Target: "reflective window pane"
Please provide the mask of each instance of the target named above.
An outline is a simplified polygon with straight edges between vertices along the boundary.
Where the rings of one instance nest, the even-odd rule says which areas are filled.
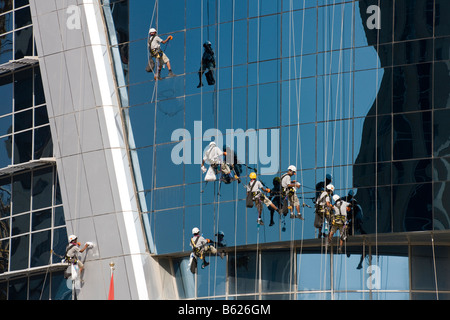
[[[50,126],[44,126],[34,130],[34,151],[33,158],[36,159],[44,158],[53,156],[53,143],[51,137]]]
[[[13,209],[12,213],[15,214],[26,211],[30,211],[31,187],[31,178],[30,173],[25,173],[23,174],[17,175],[13,177],[12,190],[12,197],[14,200],[13,205]]]
[[[28,214],[21,214],[23,215],[18,215],[13,217],[12,220],[12,236],[13,236],[29,232],[30,230],[30,215]]]
[[[28,69],[23,71],[17,72],[14,75],[14,111],[18,111],[32,106],[32,99],[33,95],[32,91],[33,85],[32,69]]]
[[[11,239],[10,267],[10,271],[13,271],[28,268],[29,250],[29,235],[25,235],[23,236],[15,237]],[[26,290],[21,290],[21,292],[25,291],[26,294]]]
[[[14,164],[17,164],[30,161],[32,158],[32,130],[27,130],[29,131],[22,132],[14,135],[13,140],[14,138],[13,154]]]
[[[51,221],[51,209],[47,209],[47,210],[38,211],[32,213],[32,226],[31,231],[35,231],[43,229],[50,228],[52,224]]]
[[[393,147],[393,159],[396,160],[427,157],[431,156],[431,112],[421,112],[420,113],[400,114],[393,117],[393,132],[394,136]]]
[[[31,244],[30,267],[36,267],[45,265],[49,264],[50,260],[51,250],[51,231],[49,230],[47,231],[39,232],[31,234]]]

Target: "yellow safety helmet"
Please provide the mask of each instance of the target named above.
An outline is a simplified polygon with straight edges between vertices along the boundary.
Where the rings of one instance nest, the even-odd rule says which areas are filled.
[[[252,179],[256,179],[257,176],[255,172],[251,172],[249,176],[251,180]]]

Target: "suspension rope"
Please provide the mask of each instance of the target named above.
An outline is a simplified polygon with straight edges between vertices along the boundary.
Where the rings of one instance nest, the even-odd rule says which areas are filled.
[[[153,165],[152,167],[151,186],[150,208],[150,212],[153,212],[154,208],[153,205],[155,194],[154,190],[156,177],[155,178],[156,168],[156,130],[158,98],[158,81],[155,81],[152,98],[151,101],[154,102],[154,120],[153,143],[152,161]],[[155,4],[154,7],[150,27],[150,29],[155,18],[156,20],[156,29],[158,29],[158,11],[159,5],[158,0],[155,0]],[[153,242],[156,243],[156,223],[153,223],[153,233],[152,231]],[[155,219],[154,214],[153,215],[153,219]]]
[[[436,300],[439,300],[439,292],[438,288],[437,275],[436,261],[435,248],[434,235],[435,234],[431,233],[431,243],[432,251],[433,265],[433,269],[435,286]]]
[[[296,51],[295,38],[295,25],[293,13],[293,0],[290,0],[290,22],[289,20],[290,27],[289,44],[291,44],[291,38],[293,43],[294,71],[296,81],[298,81],[298,87],[296,84],[296,97],[297,119],[297,134],[295,158],[296,157],[295,163],[297,167],[299,161],[300,163],[301,198],[303,204],[304,200],[303,177],[303,171],[301,146],[300,123],[301,90],[302,78],[303,56],[305,17],[305,0],[303,1],[302,22],[301,47],[300,58],[300,67],[299,76],[297,73],[297,66],[295,56]],[[295,264],[295,248],[294,244],[295,236],[295,220],[291,224],[290,260],[290,293],[292,290],[294,271],[298,268],[294,268]],[[301,234],[300,257],[300,265],[301,263],[301,255],[303,247],[304,229],[304,223],[302,223]],[[297,212],[305,217],[305,211],[302,203],[302,212]],[[290,94],[289,95],[289,111],[290,109]],[[291,80],[289,83],[289,92],[290,92]],[[296,210],[296,208],[292,208],[292,210]]]

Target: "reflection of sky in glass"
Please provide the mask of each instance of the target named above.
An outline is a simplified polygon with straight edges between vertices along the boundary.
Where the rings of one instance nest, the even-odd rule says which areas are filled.
[[[270,214],[266,207],[263,211],[266,227],[256,227],[256,209],[245,209],[245,190],[241,184],[221,185],[221,198],[217,198],[218,184],[209,183],[204,193],[200,193],[204,186],[199,164],[174,165],[170,159],[172,148],[177,144],[171,142],[171,133],[177,128],[185,128],[194,140],[193,121],[202,121],[203,131],[217,127],[224,135],[227,129],[278,128],[280,135],[279,155],[281,175],[291,163],[299,168],[296,178],[304,184],[299,193],[300,200],[312,205],[313,188],[328,172],[333,174],[337,191],[343,195],[353,188],[352,165],[359,152],[364,121],[375,100],[384,72],[375,68],[381,65],[374,47],[368,47],[358,3],[342,3],[338,0],[336,6],[324,6],[328,1],[305,1],[307,10],[302,10],[303,1],[281,1],[263,0],[231,1],[172,0],[159,2],[159,7],[153,18],[153,25],[164,40],[170,33],[175,38],[162,48],[169,58],[176,78],[160,80],[156,88],[152,73],[145,72],[147,34],[149,30],[155,1],[130,1],[128,64],[116,65],[118,72],[122,66],[129,85],[125,91],[130,108],[127,113],[135,147],[142,181],[138,188],[149,212],[152,234],[159,253],[186,250],[192,226],[199,225],[206,236],[212,237],[218,229],[225,230],[230,244],[247,244],[314,237],[312,223],[314,213],[312,208],[301,208],[307,219],[303,228],[300,222],[281,219],[276,214],[274,227],[268,228]],[[207,86],[197,89],[199,64],[203,51],[202,44],[207,40],[211,41],[216,55],[215,86]],[[170,225],[184,233],[184,237],[171,238]],[[270,189],[275,174],[259,177]],[[245,184],[250,170],[244,167],[242,180]],[[287,232],[280,231],[285,222]],[[254,166],[260,169],[265,166],[260,163]],[[203,141],[202,150],[210,142]],[[167,76],[167,67],[161,72]]]

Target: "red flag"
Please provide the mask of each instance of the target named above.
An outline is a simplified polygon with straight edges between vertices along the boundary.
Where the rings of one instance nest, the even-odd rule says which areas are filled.
[[[111,278],[109,292],[108,296],[108,300],[114,300],[114,286],[113,273],[111,273]]]

